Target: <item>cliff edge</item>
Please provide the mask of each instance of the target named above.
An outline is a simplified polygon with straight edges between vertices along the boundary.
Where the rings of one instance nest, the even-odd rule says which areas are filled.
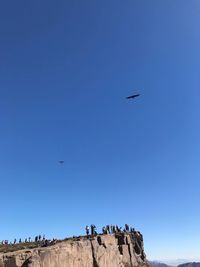
[[[59,242],[52,246],[35,248],[33,249],[26,249],[13,252],[3,253],[0,254],[0,267],[137,267],[147,265],[146,258],[143,247],[143,239],[141,234],[137,233],[116,233],[118,234],[106,235],[101,235],[71,239],[65,241]]]

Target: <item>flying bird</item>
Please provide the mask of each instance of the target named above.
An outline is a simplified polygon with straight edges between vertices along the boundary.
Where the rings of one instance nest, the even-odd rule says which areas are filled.
[[[126,99],[133,99],[141,95],[139,94],[136,94],[126,97]]]
[[[62,160],[58,161],[60,164],[63,164],[64,162],[65,161]]]

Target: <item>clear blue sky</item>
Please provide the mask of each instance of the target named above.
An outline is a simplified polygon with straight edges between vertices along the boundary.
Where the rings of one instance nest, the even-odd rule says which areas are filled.
[[[94,0],[59,0],[9,1],[1,1],[0,8],[0,161],[1,203],[1,218],[0,239],[9,239],[31,236],[43,233],[50,237],[61,237],[82,234],[86,224],[94,223],[99,227],[110,223],[122,225],[127,222],[144,234],[146,255],[152,259],[195,258],[199,256],[200,239],[199,224],[200,218],[199,207],[200,169],[199,165],[200,107],[199,87],[200,83],[200,0]],[[141,93],[141,97],[130,102],[124,98],[131,93]],[[65,160],[65,164],[59,165],[57,160]]]

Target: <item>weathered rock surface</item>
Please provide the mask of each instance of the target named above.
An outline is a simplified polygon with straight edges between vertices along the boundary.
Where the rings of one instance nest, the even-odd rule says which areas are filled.
[[[38,248],[27,250],[23,250],[7,253],[0,254],[0,267],[136,267],[146,265],[146,259],[143,248],[143,240],[141,234],[122,233],[113,235],[99,235],[88,239],[83,237],[76,240],[72,239],[58,243],[52,246]]]

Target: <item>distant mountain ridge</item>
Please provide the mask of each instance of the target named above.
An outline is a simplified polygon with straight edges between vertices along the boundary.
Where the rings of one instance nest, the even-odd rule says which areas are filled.
[[[169,265],[165,263],[157,261],[148,261],[148,264],[153,267],[172,267],[176,265],[174,265]],[[200,267],[200,262],[188,262],[187,263],[179,264],[175,266],[180,267]]]
[[[181,264],[176,267],[200,267],[200,262],[190,262],[182,264]]]
[[[170,265],[168,265],[164,263],[156,261],[148,261],[148,264],[153,267],[173,267]]]

